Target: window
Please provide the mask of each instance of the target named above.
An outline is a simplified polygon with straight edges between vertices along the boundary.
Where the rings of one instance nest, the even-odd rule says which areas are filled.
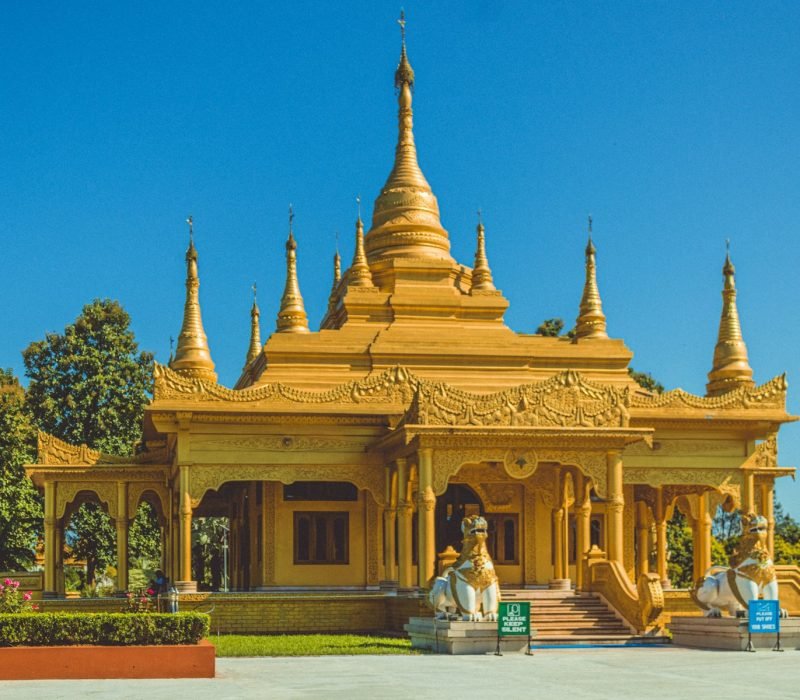
[[[347,564],[349,560],[349,514],[345,512],[295,512],[294,517],[294,564]]]
[[[345,482],[328,482],[310,481],[308,482],[297,482],[284,486],[283,493],[284,501],[358,501],[358,490],[353,484]]]
[[[502,564],[519,564],[517,535],[518,529],[518,516],[514,513],[509,515],[486,515],[489,526],[489,532],[487,546],[495,563]]]

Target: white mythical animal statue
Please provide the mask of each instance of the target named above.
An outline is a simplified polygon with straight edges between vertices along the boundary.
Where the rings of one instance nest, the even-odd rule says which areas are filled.
[[[746,616],[749,601],[758,599],[760,594],[765,600],[779,600],[779,591],[775,568],[766,545],[768,526],[766,518],[752,513],[742,516],[742,524],[743,536],[729,563],[730,567],[712,566],[703,578],[698,581],[691,593],[692,598],[703,611],[706,617],[721,617],[723,609],[727,609],[731,616]],[[788,617],[788,612],[782,608],[780,612],[781,617]]]
[[[456,562],[445,570],[442,576],[436,577],[428,594],[428,603],[434,610],[438,619],[457,619],[459,615],[463,621],[496,621],[500,594],[499,585],[494,566],[485,544],[488,532],[488,523],[482,516],[474,515],[463,518],[461,528],[463,539],[462,550]]]

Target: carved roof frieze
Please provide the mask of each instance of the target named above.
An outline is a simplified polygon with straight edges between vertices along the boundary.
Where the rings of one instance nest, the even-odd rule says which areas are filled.
[[[80,445],[73,445],[45,432],[39,431],[37,441],[38,464],[49,466],[53,465],[78,466],[149,464],[162,464],[169,461],[169,450],[165,447],[160,447],[131,456],[121,456],[109,455],[93,449],[84,444]]]
[[[633,409],[668,408],[683,408],[711,410],[765,408],[785,409],[786,395],[788,384],[785,373],[757,387],[742,387],[718,396],[704,397],[691,394],[681,389],[676,389],[659,394],[646,395],[632,394],[630,404]]]

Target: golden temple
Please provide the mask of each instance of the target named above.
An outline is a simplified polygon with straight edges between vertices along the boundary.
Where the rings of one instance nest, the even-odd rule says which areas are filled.
[[[259,309],[254,298],[246,363],[234,389],[219,385],[200,311],[198,251],[191,239],[186,255],[186,301],[176,352],[168,366],[157,365],[154,398],[146,409],[143,448],[135,458],[113,457],[41,434],[38,462],[26,469],[45,497],[45,592],[64,593],[62,550],[65,517],[87,496],[101,500],[116,524],[119,556],[118,588],[127,589],[127,527],[142,498],[154,504],[161,524],[163,568],[185,593],[192,592],[192,518],[214,515],[230,519],[230,571],[232,590],[264,593],[377,592],[413,601],[458,546],[462,516],[481,513],[490,524],[489,547],[502,585],[598,592],[628,620],[644,618],[645,599],[659,598],[648,586],[668,589],[666,524],[676,506],[686,516],[693,532],[695,579],[711,565],[711,522],[717,507],[764,513],[774,533],[774,482],[794,469],[777,465],[777,433],[782,424],[796,419],[786,412],[786,380],[782,375],[756,387],[737,313],[733,264],[725,257],[720,328],[705,397],[677,389],[656,395],[640,387],[628,373],[632,353],[622,340],[608,337],[597,277],[597,252],[590,233],[585,252],[586,278],[572,338],[516,333],[503,322],[509,302],[495,287],[485,245],[492,237],[479,220],[473,266],[454,261],[435,195],[418,164],[413,128],[412,91],[415,78],[404,39],[394,81],[398,94],[398,135],[393,167],[374,204],[371,225],[365,235],[360,213],[355,224],[355,255],[344,272],[337,254],[328,308],[317,332],[310,329],[296,270],[303,253],[294,236],[290,211],[286,245],[286,282],[274,330],[262,345]]]

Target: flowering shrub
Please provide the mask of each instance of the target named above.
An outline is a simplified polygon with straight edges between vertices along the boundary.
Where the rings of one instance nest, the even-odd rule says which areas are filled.
[[[32,612],[38,610],[38,606],[32,603],[32,593],[28,591],[21,594],[19,590],[20,582],[7,577],[0,586],[0,613],[19,613]]]
[[[154,611],[154,602],[153,597],[155,593],[154,589],[149,588],[145,591],[131,592],[126,593],[126,605],[122,608],[122,612],[133,613],[146,613]]]

